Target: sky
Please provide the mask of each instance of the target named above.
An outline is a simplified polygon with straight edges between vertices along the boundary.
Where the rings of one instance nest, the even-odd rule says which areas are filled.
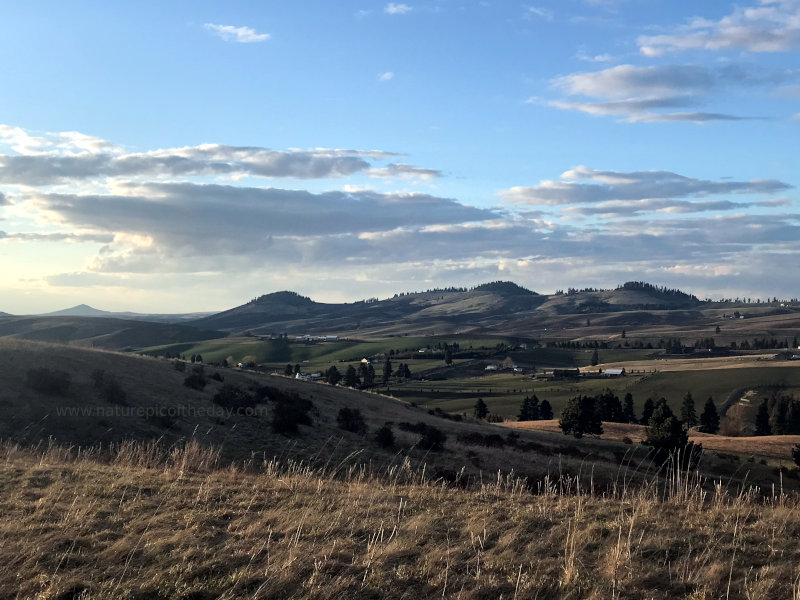
[[[120,3],[38,1],[0,4],[0,310],[18,315],[45,312],[85,303],[104,310],[160,313],[224,310],[266,293],[288,289],[329,303],[507,279],[544,294],[571,287],[612,287],[632,279],[684,289],[702,298],[800,296],[800,0],[687,1],[681,0],[567,0],[531,3],[492,0],[229,2],[185,1]]]

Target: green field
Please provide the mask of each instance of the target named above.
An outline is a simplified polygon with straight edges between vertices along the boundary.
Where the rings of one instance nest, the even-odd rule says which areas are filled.
[[[414,381],[392,386],[390,393],[399,398],[425,406],[436,407],[452,412],[470,414],[477,399],[482,398],[493,413],[509,418],[516,418],[524,396],[534,393],[542,400],[546,399],[552,404],[556,417],[567,400],[579,394],[595,395],[608,387],[621,397],[629,391],[633,396],[635,407],[640,412],[647,397],[665,397],[674,410],[679,410],[681,401],[687,392],[691,392],[697,404],[701,405],[710,395],[720,407],[735,390],[752,389],[775,384],[785,385],[789,390],[800,390],[800,368],[766,367],[647,373],[611,379],[588,379],[576,381],[544,381],[521,375],[495,374],[479,377],[422,382]]]
[[[289,363],[294,364],[307,362],[314,366],[329,365],[341,362],[357,362],[364,358],[394,352],[416,352],[421,348],[439,343],[459,343],[461,350],[485,348],[493,348],[503,340],[483,338],[468,339],[424,337],[400,337],[369,341],[344,340],[332,342],[302,343],[291,340],[261,340],[252,337],[238,336],[195,343],[177,344],[147,348],[142,353],[155,356],[167,353],[185,355],[200,354],[205,362],[220,362],[226,359],[233,363],[251,361],[276,367]],[[419,370],[424,362],[430,364],[424,368],[442,365],[442,360],[417,359],[415,354],[415,359],[397,359],[412,364],[412,371]]]

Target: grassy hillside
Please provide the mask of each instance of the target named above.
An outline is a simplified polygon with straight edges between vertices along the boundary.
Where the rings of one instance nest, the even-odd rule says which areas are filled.
[[[688,477],[634,489],[621,484],[611,493],[597,495],[567,479],[543,481],[534,495],[526,492],[526,483],[513,477],[489,477],[475,490],[429,481],[403,460],[392,468],[369,471],[343,463],[318,469],[258,460],[245,466],[219,468],[215,454],[195,446],[163,453],[157,447],[126,445],[110,456],[70,453],[57,447],[38,453],[7,445],[0,448],[0,496],[5,518],[0,521],[0,598],[187,600],[222,598],[559,598],[746,599],[796,598],[800,593],[800,548],[795,539],[800,527],[800,506],[795,496],[757,497],[722,484],[709,494]]]
[[[38,341],[62,343],[72,343],[85,346],[118,350],[123,349],[138,349],[159,344],[170,344],[191,342],[222,337],[223,333],[216,331],[199,329],[193,326],[113,318],[58,316],[50,317],[12,317],[0,321],[0,337],[8,337]]]

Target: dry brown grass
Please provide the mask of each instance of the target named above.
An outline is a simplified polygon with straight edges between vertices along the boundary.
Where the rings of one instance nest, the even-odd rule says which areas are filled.
[[[36,452],[7,445],[0,450],[0,501],[5,511],[0,527],[0,597],[21,599],[114,598],[139,599],[332,598],[798,598],[800,508],[795,497],[781,496],[765,499],[719,486],[709,494],[683,474],[667,483],[620,489],[613,495],[595,495],[566,484],[542,481],[535,496],[513,477],[492,478],[479,489],[463,490],[424,480],[406,464],[374,475],[345,466],[337,478],[299,464],[283,466],[270,462],[243,468],[214,469],[215,453],[195,445],[186,454],[130,445],[109,460],[90,452],[79,457],[59,446]]]

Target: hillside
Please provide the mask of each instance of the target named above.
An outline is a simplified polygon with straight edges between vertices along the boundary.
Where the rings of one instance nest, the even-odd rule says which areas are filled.
[[[795,496],[762,499],[722,484],[707,494],[691,478],[637,489],[626,486],[624,470],[615,493],[599,494],[568,479],[549,479],[530,495],[523,480],[487,474],[481,487],[471,490],[426,479],[421,468],[401,459],[388,470],[354,468],[348,460],[314,469],[302,464],[287,465],[259,457],[234,467],[219,464],[216,454],[192,444],[175,449],[127,444],[109,455],[75,452],[56,446],[35,451],[0,445],[0,498],[5,516],[0,522],[0,598],[199,600],[229,598],[377,598],[400,599],[434,598],[711,599],[795,598],[798,590],[800,510]]]
[[[138,349],[161,344],[192,342],[222,337],[224,333],[218,331],[204,330],[193,326],[167,323],[157,323],[126,319],[95,317],[37,317],[10,317],[0,321],[0,338],[6,337],[49,342],[70,343],[84,346],[111,349]]]
[[[476,286],[472,289],[452,288],[396,295],[392,298],[343,304],[323,304],[291,292],[279,292],[259,297],[244,305],[195,321],[196,326],[232,331],[248,330],[254,333],[347,333],[373,336],[407,334],[419,335],[464,333],[483,334],[487,333],[529,335],[543,328],[556,326],[555,321],[570,315],[579,315],[641,311],[694,309],[702,304],[697,298],[676,290],[668,290],[642,283],[630,282],[613,290],[574,290],[549,296],[540,295],[510,282],[497,281]],[[692,319],[699,315],[690,313]]]
[[[73,307],[57,311],[35,316],[46,317],[82,317],[113,318],[133,320],[139,320],[163,323],[178,323],[193,320],[207,316],[213,313],[187,313],[165,314],[148,314],[129,312],[116,312],[100,310],[85,304],[81,304]],[[0,313],[1,316],[6,313]]]

